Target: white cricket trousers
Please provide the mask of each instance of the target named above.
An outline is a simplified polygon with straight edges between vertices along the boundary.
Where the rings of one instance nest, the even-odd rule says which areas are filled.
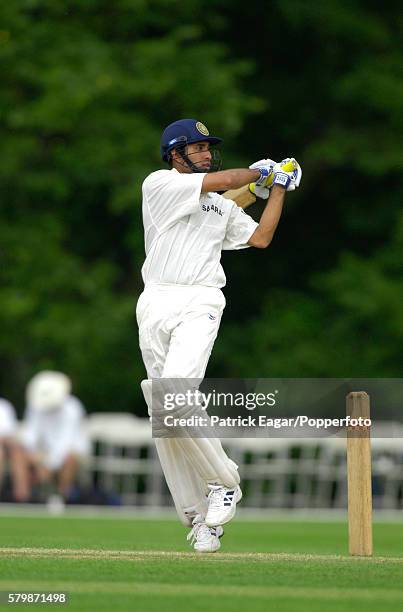
[[[139,343],[148,379],[141,384],[150,415],[152,409],[151,378],[172,378],[203,379],[207,365],[218,331],[225,304],[225,298],[221,290],[214,287],[154,284],[146,287],[138,300],[136,313],[139,330]],[[162,468],[179,516],[185,526],[190,526],[193,517],[197,514],[205,515],[207,508],[208,483],[218,483],[230,487],[239,485],[239,476],[236,464],[227,456],[217,438],[156,438],[155,442]]]

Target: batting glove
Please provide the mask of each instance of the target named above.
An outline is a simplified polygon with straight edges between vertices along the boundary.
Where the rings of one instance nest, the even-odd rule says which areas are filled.
[[[255,162],[249,166],[249,169],[255,169],[262,166],[268,166],[275,167],[273,166],[277,163],[275,161],[267,158],[268,159],[262,159],[256,162]]]
[[[260,198],[264,200],[267,200],[270,194],[270,188],[266,187],[257,186],[256,183],[250,183],[249,185],[249,189],[255,196]]]
[[[283,187],[288,191],[294,191],[298,187],[299,187],[302,176],[302,170],[297,161],[293,158],[286,158],[275,165],[273,169],[273,178],[272,185],[276,184]]]
[[[270,159],[263,159],[256,162],[249,166],[249,169],[254,169],[259,170],[261,174],[259,178],[253,183],[256,187],[260,188],[264,188],[271,184],[273,179],[272,175],[274,166],[276,162]],[[260,196],[257,192],[253,192],[259,197],[269,197],[264,195]]]
[[[270,187],[274,184],[280,185],[289,191],[293,191],[299,186],[302,176],[302,170],[297,161],[293,158],[286,158],[279,163],[277,163],[269,159],[263,159],[256,162],[250,166],[250,169],[257,169],[257,168],[270,166],[272,171],[267,178],[263,186],[258,181],[249,185],[249,190],[258,197],[264,199],[268,199],[270,192]]]

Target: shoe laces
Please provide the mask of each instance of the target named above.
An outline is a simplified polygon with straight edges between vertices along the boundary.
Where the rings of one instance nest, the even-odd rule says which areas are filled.
[[[209,509],[220,509],[223,505],[223,504],[227,489],[223,487],[215,485],[208,485],[210,489],[210,492],[208,496],[209,504]]]

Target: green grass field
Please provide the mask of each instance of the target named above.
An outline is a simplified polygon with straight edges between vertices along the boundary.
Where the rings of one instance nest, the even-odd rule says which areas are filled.
[[[1,528],[0,559],[0,591],[25,592],[68,592],[70,597],[69,610],[125,610],[169,612],[218,610],[223,611],[327,611],[386,611],[403,609],[403,523],[375,523],[374,528],[374,543],[376,555],[373,559],[352,559],[347,556],[347,530],[344,522],[236,521],[227,526],[220,551],[210,555],[195,555],[186,541],[186,531],[174,520],[154,520],[95,518],[50,518],[0,517]],[[37,605],[19,607],[39,609],[61,607]]]

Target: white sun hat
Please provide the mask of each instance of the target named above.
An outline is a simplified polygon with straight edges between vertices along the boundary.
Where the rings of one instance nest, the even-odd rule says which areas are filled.
[[[35,375],[30,381],[27,386],[26,397],[28,405],[39,411],[50,411],[59,408],[70,393],[72,385],[68,376],[60,372],[54,371],[42,371]]]

